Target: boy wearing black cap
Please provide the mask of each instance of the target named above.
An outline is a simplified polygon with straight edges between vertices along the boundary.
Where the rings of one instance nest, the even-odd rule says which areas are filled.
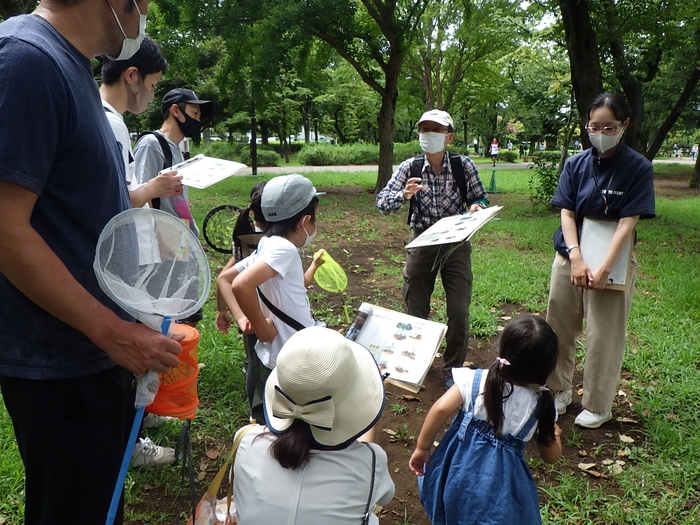
[[[134,148],[135,171],[140,178],[139,183],[143,184],[156,177],[161,170],[184,161],[183,155],[178,145],[185,137],[194,138],[199,136],[201,129],[201,118],[209,117],[213,112],[213,102],[206,100],[199,100],[192,90],[180,88],[169,91],[163,98],[161,108],[164,123],[159,130],[141,137]],[[160,203],[155,206],[177,217],[188,221],[191,231],[199,237],[199,230],[190,211],[187,187],[183,187],[182,195],[160,199]]]

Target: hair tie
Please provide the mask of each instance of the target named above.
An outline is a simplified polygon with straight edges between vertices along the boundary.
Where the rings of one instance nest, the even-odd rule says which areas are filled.
[[[499,357],[497,357],[496,360],[499,364],[499,369],[502,369],[504,365],[507,366],[511,364],[507,359]]]
[[[541,392],[550,391],[549,387],[545,384],[538,386],[538,390]]]

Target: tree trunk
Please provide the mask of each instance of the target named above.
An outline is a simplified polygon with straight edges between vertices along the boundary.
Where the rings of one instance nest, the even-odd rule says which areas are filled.
[[[394,120],[396,105],[396,95],[392,98],[387,94],[381,98],[383,99],[377,119],[379,135],[379,155],[378,178],[374,189],[375,193],[384,188],[388,182],[393,172],[393,150]]]
[[[700,187],[700,154],[698,154],[696,158],[694,169],[689,185],[690,187],[695,188]]]
[[[700,66],[694,66],[693,70],[689,76],[685,86],[671,112],[659,128],[645,155],[648,160],[653,160],[666,137],[669,131],[670,131],[684,109],[691,97],[695,88],[700,80]],[[697,173],[697,161],[696,163],[696,175]]]
[[[585,127],[588,117],[588,108],[595,97],[603,92],[602,79],[596,34],[591,25],[588,2],[579,0],[559,0],[560,8],[565,31],[568,55],[571,66],[571,76],[576,102],[580,117],[580,132],[585,149],[591,146]]]

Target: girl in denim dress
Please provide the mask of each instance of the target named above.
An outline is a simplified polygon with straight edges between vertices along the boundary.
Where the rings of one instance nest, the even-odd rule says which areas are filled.
[[[515,523],[526,525],[541,523],[536,485],[522,453],[527,443],[535,434],[541,459],[548,463],[556,463],[562,451],[553,396],[544,384],[557,363],[557,338],[553,330],[542,318],[531,315],[521,315],[509,321],[496,344],[498,356],[487,372],[465,368],[453,369],[454,384],[431,408],[419,435],[416,448],[409,462],[410,469],[417,475],[422,504],[433,525],[450,524],[508,525]],[[449,416],[460,409],[433,455],[430,450],[437,434]]]

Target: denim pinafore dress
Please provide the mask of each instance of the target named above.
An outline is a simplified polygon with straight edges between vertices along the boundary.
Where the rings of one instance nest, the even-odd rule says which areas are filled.
[[[540,524],[541,520],[536,486],[529,468],[523,456],[523,451],[527,443],[523,440],[537,422],[542,400],[541,396],[531,416],[517,435],[496,436],[492,424],[474,417],[474,405],[480,389],[482,370],[475,370],[470,403],[468,412],[460,410],[429,460],[423,480],[418,479],[422,505],[433,525],[511,525],[515,524],[524,525]]]

